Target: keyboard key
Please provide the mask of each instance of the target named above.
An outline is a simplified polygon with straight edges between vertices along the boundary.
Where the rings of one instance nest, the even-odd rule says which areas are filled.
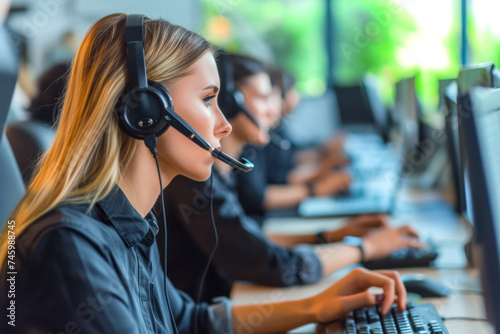
[[[356,310],[352,313],[348,314],[343,320],[344,334],[439,334],[449,334],[433,305],[430,304],[408,305],[407,310],[399,311],[394,303],[389,313],[382,317],[380,310],[380,305],[373,307],[368,307]]]

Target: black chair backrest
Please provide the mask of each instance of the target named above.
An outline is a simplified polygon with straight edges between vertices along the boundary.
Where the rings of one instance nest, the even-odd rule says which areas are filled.
[[[6,136],[4,133],[5,125],[13,93],[17,79],[18,61],[9,35],[4,25],[0,25],[0,122],[0,219],[0,228],[4,225],[11,212],[24,193],[25,190],[20,171]]]
[[[39,158],[50,146],[54,138],[55,132],[54,127],[36,120],[28,120],[24,121],[14,122],[8,124],[5,131],[12,148],[16,160],[22,175],[23,181],[27,187],[33,176],[35,165]]]

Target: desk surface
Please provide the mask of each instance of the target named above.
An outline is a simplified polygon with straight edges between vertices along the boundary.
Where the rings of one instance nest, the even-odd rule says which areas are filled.
[[[434,304],[439,314],[445,318],[469,317],[474,318],[485,318],[485,313],[479,280],[479,274],[477,268],[468,268],[463,248],[470,235],[468,228],[457,216],[446,202],[442,201],[440,196],[434,192],[410,192],[406,191],[400,195],[395,210],[389,221],[394,226],[409,224],[419,232],[423,240],[430,239],[437,244],[439,255],[434,267],[428,268],[399,269],[400,274],[421,273],[441,281],[453,291],[451,296],[447,298],[426,298],[421,301]],[[344,268],[336,273],[332,274],[316,284],[286,288],[265,287],[242,283],[235,283],[231,296],[235,304],[274,302],[297,299],[314,295],[325,289],[353,268]],[[264,226],[265,232],[296,233],[316,232],[329,228],[334,228],[342,225],[343,219],[320,218],[314,219],[292,218],[273,218],[266,221]],[[490,334],[495,332],[488,323],[481,321],[449,320],[444,322],[450,333]],[[291,333],[314,333],[317,325],[311,324],[292,331]]]

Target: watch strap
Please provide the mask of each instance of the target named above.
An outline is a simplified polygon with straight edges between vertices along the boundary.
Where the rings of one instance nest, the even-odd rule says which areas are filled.
[[[323,232],[319,232],[319,233],[315,235],[315,243],[318,244],[324,244],[328,243],[328,241],[324,232],[323,230]]]

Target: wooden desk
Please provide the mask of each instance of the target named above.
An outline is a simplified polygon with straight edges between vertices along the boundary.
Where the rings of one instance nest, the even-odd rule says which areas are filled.
[[[438,245],[439,256],[435,263],[435,267],[403,269],[397,270],[402,274],[421,273],[441,281],[453,291],[451,296],[447,298],[426,298],[421,301],[434,304],[439,314],[445,318],[469,317],[476,318],[485,318],[485,312],[482,299],[478,270],[474,268],[468,268],[463,246],[469,239],[470,232],[468,228],[451,209],[435,192],[419,192],[404,190],[398,197],[396,208],[390,219],[391,224],[395,226],[409,224],[416,229],[424,240],[431,239]],[[279,288],[265,287],[242,283],[235,284],[231,294],[231,298],[235,304],[250,303],[275,302],[303,298],[319,293],[352,269],[352,267],[341,270],[325,278],[317,284],[287,288]],[[318,232],[327,228],[334,228],[342,225],[343,219],[320,218],[316,219],[290,218],[274,218],[266,221],[264,227],[267,232],[294,233]],[[445,324],[450,333],[485,334],[491,334],[495,332],[488,323],[479,321],[449,320]],[[315,333],[317,324],[309,324],[289,333]]]

